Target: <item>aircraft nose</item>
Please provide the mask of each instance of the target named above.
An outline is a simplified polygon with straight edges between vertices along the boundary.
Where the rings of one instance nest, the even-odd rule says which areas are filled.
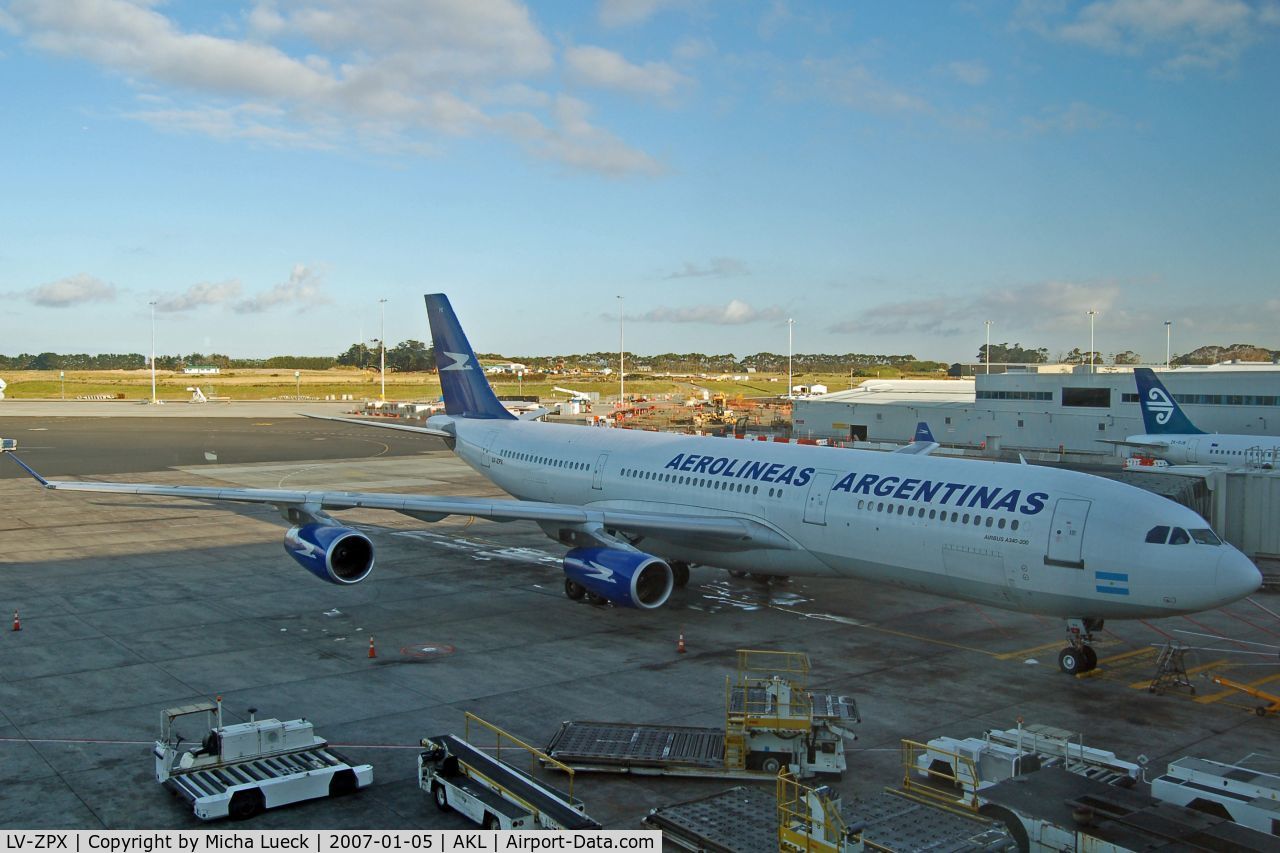
[[[1234,601],[1249,595],[1258,590],[1263,581],[1261,573],[1251,560],[1238,550],[1230,546],[1218,561],[1215,580],[1217,591],[1224,601]]]

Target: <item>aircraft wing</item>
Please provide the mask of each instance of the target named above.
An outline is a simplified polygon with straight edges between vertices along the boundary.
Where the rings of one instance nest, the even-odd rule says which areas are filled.
[[[1155,441],[1153,442],[1141,442],[1126,440],[1098,439],[1099,442],[1112,445],[1119,446],[1153,450],[1166,450],[1170,445],[1166,442]]]
[[[301,416],[311,419],[324,420],[361,426],[375,427],[416,433],[445,438],[454,438],[452,434],[446,431],[424,426],[417,426],[390,421],[384,421],[305,414]]]
[[[269,505],[282,509],[296,507],[311,515],[324,511],[364,508],[399,512],[424,521],[437,521],[452,515],[469,516],[502,522],[524,520],[584,529],[604,529],[674,541],[686,539],[704,544],[713,539],[717,546],[731,550],[765,548],[789,550],[797,547],[793,541],[756,519],[726,515],[701,515],[606,508],[595,509],[576,505],[517,500],[358,492],[211,487],[81,481],[47,480],[15,456],[5,452],[45,488],[52,490],[171,497]]]

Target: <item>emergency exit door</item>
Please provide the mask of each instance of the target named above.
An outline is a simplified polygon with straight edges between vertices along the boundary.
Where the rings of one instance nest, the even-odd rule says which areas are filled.
[[[835,477],[834,473],[818,472],[814,476],[807,494],[804,521],[811,524],[826,525],[827,504],[833,482]]]
[[[1070,499],[1058,499],[1054,510],[1045,559],[1045,565],[1082,569],[1084,565],[1082,557],[1083,534],[1091,502],[1086,500]]]

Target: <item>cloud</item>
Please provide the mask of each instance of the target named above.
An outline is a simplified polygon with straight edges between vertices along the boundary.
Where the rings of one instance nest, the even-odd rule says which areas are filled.
[[[44,307],[65,308],[93,302],[115,301],[117,290],[115,286],[84,273],[80,273],[75,275],[30,289],[23,294],[33,304]]]
[[[594,125],[588,120],[590,108],[585,102],[562,94],[555,99],[552,109],[552,124],[547,125],[531,114],[513,114],[502,118],[510,135],[521,140],[528,149],[537,156],[559,162],[572,167],[617,177],[639,174],[658,175],[665,172],[665,167],[645,153],[628,145],[610,132]]]
[[[1076,101],[1064,108],[1056,107],[1045,108],[1038,117],[1023,117],[1022,122],[1025,129],[1034,133],[1043,133],[1058,132],[1070,134],[1085,130],[1093,130],[1115,122],[1117,118],[1112,114],[1085,103]]]
[[[842,105],[863,111],[879,113],[926,113],[932,109],[927,101],[878,78],[861,62],[844,59],[806,59],[801,67],[810,75],[813,91]]]
[[[141,107],[124,115],[165,130],[282,147],[338,150],[358,146],[375,152],[431,156],[439,153],[439,137],[491,134],[524,144],[530,120],[557,134],[556,98],[536,85],[556,69],[553,45],[534,23],[527,8],[515,0],[258,0],[241,19],[220,18],[215,32],[187,31],[154,0],[79,0],[73,3],[14,0],[6,11],[33,49],[90,62],[126,78],[140,93]],[[609,132],[576,135],[573,145],[543,145],[536,153],[572,167],[617,174],[628,169],[644,175],[657,172],[648,156],[619,157],[619,149],[630,149]],[[577,70],[585,80],[651,94],[667,93],[685,78],[661,63],[612,65],[588,55]]]
[[[657,308],[637,317],[627,317],[628,320],[643,322],[668,323],[700,323],[714,325],[740,325],[763,322],[775,322],[786,318],[782,307],[774,306],[758,309],[739,299],[733,299],[724,305],[712,305],[692,306],[681,308]]]
[[[211,306],[226,303],[238,297],[241,291],[241,283],[235,279],[217,283],[203,282],[192,285],[184,292],[178,295],[163,297],[156,301],[156,310],[164,313],[181,312],[204,306]]]
[[[601,0],[598,15],[598,19],[603,26],[610,28],[629,26],[643,23],[660,11],[671,9],[688,8],[695,5],[694,0]]]
[[[293,269],[288,280],[277,284],[268,291],[235,303],[234,310],[238,313],[259,313],[281,306],[296,306],[304,309],[317,304],[324,304],[331,301],[323,291],[323,285],[317,272],[299,263]]]
[[[1135,56],[1157,55],[1163,57],[1153,70],[1160,75],[1175,77],[1189,71],[1214,71],[1234,64],[1241,55],[1261,38],[1260,29],[1280,24],[1280,17],[1271,6],[1254,7],[1241,0],[1097,0],[1075,9],[1058,2],[1024,0],[1015,16],[1015,25],[1051,38],[1118,55]]]
[[[980,60],[966,60],[964,61],[953,61],[946,66],[947,73],[956,80],[970,86],[980,86],[986,83],[990,75],[988,67]]]
[[[708,265],[702,266],[693,262],[685,261],[681,269],[664,276],[665,279],[674,279],[700,277],[721,277],[749,275],[750,273],[745,263],[737,259],[724,257],[712,258]]]
[[[594,46],[569,47],[565,52],[566,71],[570,80],[581,85],[614,90],[636,95],[659,96],[669,95],[677,88],[687,82],[687,78],[665,63],[653,62],[637,65],[629,62],[618,53]]]
[[[867,333],[877,335],[909,333],[948,336],[977,334],[985,320],[992,320],[996,328],[1012,339],[1024,333],[1050,333],[1084,324],[1086,311],[1093,310],[1109,317],[1113,328],[1127,321],[1128,314],[1119,305],[1120,287],[1114,284],[1063,282],[1047,282],[1016,287],[998,288],[960,296],[936,296],[870,306],[859,317],[831,324],[826,331],[838,334]]]

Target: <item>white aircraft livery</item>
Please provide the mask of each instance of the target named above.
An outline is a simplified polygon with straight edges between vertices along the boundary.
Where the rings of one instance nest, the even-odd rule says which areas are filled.
[[[780,576],[812,576],[887,584],[1011,610],[1067,618],[1068,643],[1058,662],[1068,674],[1092,669],[1098,660],[1088,641],[1104,620],[1169,616],[1214,608],[1248,595],[1261,586],[1261,574],[1246,556],[1219,539],[1197,513],[1152,492],[1094,476],[1054,468],[929,456],[934,444],[926,428],[902,451],[891,453],[551,424],[514,418],[496,399],[444,294],[431,294],[425,301],[435,350],[451,359],[439,372],[446,411],[419,427],[385,422],[369,425],[441,436],[458,456],[515,500],[367,493],[172,486],[47,480],[15,458],[46,489],[213,499],[274,505],[291,525],[284,549],[309,571],[334,584],[364,581],[374,566],[374,546],[364,533],[344,526],[328,513],[355,507],[393,510],[430,523],[451,515],[536,522],[550,538],[571,547],[563,561],[567,597],[645,609],[659,608],[688,577],[691,564]]]
[[[1174,465],[1255,467],[1274,468],[1280,460],[1280,437],[1252,435],[1206,433],[1194,426],[1173,397],[1150,368],[1135,368],[1134,373],[1146,433],[1110,443],[1139,448]]]

